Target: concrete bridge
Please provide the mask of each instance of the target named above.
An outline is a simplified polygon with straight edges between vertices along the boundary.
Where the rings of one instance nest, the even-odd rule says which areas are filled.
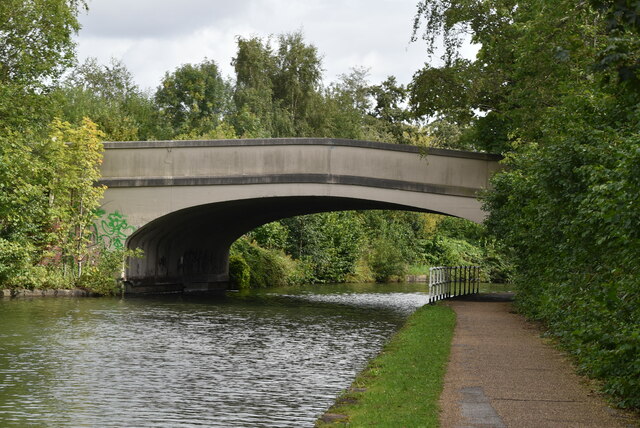
[[[132,261],[126,273],[129,292],[210,290],[225,287],[228,280],[228,247],[243,234],[264,223],[291,216],[337,210],[374,209],[395,209],[446,214],[480,222],[485,215],[477,198],[478,192],[488,186],[489,177],[498,167],[499,156],[431,148],[423,155],[416,147],[364,141],[304,138],[300,139],[273,139],[190,141],[106,142],[101,182],[108,186],[102,205],[102,217],[96,224],[96,236],[112,247],[142,248],[145,257]]]

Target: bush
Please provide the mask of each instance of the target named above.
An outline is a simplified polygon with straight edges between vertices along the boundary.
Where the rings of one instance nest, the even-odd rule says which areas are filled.
[[[375,277],[370,265],[368,261],[366,256],[361,256],[356,263],[355,268],[353,273],[346,276],[345,281],[349,283],[358,283],[375,282]]]
[[[32,250],[26,246],[0,238],[0,286],[11,288],[23,285],[24,277],[28,275],[28,273],[31,268],[31,257],[30,253]]]
[[[565,100],[547,120],[543,134],[544,139],[536,144],[523,145],[507,158],[508,167],[493,178],[493,190],[487,197],[487,206],[491,212],[488,222],[490,229],[511,251],[517,270],[515,277],[518,308],[527,315],[543,322],[564,348],[574,356],[581,371],[602,381],[603,387],[622,407],[640,408],[640,230],[638,211],[640,200],[640,136],[640,116],[636,99],[633,106],[620,104],[624,94],[614,96],[589,90]]]
[[[230,283],[234,286],[239,289],[245,289],[250,287],[250,268],[245,259],[239,254],[232,254],[229,259],[229,275]]]
[[[260,247],[268,249],[285,249],[286,247],[288,236],[288,229],[279,222],[275,221],[270,223],[265,224],[251,231],[248,235],[250,240],[254,240]]]
[[[124,269],[127,258],[132,257],[142,257],[142,251],[125,249],[109,250],[103,249],[97,258],[95,263],[84,266],[82,273],[77,282],[77,286],[100,295],[116,295],[122,291],[121,275]]]
[[[429,239],[421,240],[421,247],[424,263],[433,266],[446,266],[475,265],[480,264],[483,258],[482,249],[462,239],[451,238],[444,236],[436,235]]]
[[[249,269],[249,288],[261,288],[283,286],[299,284],[307,281],[311,276],[309,265],[293,259],[280,250],[270,250],[261,247],[254,242],[250,242],[245,238],[241,238],[233,244],[231,249],[230,264],[232,258],[240,257],[244,260]]]
[[[369,263],[374,277],[377,282],[386,282],[393,279],[404,279],[406,269],[406,265],[401,251],[394,243],[384,239],[379,239],[373,242],[372,248],[369,254]]]

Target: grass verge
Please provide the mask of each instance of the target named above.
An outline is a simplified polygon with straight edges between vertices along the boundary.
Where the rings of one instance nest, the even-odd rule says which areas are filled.
[[[360,426],[392,427],[437,427],[439,411],[438,401],[441,391],[455,325],[455,314],[451,308],[444,306],[432,306],[428,305],[419,309],[410,317],[405,325],[357,377],[350,388],[339,397],[337,401],[316,424],[317,427]]]

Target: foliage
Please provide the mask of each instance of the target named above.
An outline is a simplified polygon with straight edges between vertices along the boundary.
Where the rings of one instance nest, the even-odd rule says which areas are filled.
[[[623,407],[640,407],[639,313],[640,309],[637,260],[640,255],[637,208],[640,181],[637,172],[640,114],[640,100],[638,87],[638,10],[628,1],[535,1],[493,0],[420,0],[413,35],[424,34],[430,55],[436,55],[436,42],[443,38],[442,67],[426,66],[415,75],[411,88],[411,102],[414,112],[457,127],[454,144],[507,152],[506,167],[493,180],[494,189],[486,197],[489,230],[501,243],[486,241],[486,260],[505,248],[514,264],[520,310],[546,323],[550,330],[575,357],[582,371],[604,380],[604,387]],[[474,61],[460,58],[461,43],[467,37],[481,46]],[[491,266],[502,265],[492,258]]]
[[[100,142],[101,135],[92,121],[83,118],[75,127],[59,120],[51,120],[54,112],[52,99],[49,95],[51,86],[74,59],[72,35],[80,28],[75,15],[86,5],[83,1],[65,0],[36,0],[28,2],[10,0],[0,3],[0,32],[2,39],[0,46],[0,158],[0,258],[2,265],[0,272],[0,287],[70,287],[82,273],[82,264],[87,260],[89,251],[89,228],[103,189],[93,185],[99,174],[102,146]]]
[[[51,118],[48,110],[51,104],[46,92],[49,87],[74,60],[74,44],[72,36],[80,28],[76,16],[79,11],[85,7],[85,2],[81,0],[3,0],[0,4],[0,131],[3,133],[11,129],[24,131],[28,128],[48,123]]]
[[[293,217],[259,227],[246,235],[262,247],[283,250],[296,260],[304,262],[308,270],[303,277],[306,282],[358,282],[402,280],[409,266],[419,264],[426,268],[437,265],[480,265],[496,280],[507,281],[511,272],[511,266],[500,251],[498,244],[487,236],[484,227],[465,220],[428,214],[386,211],[346,211]]]
[[[238,289],[245,289],[250,287],[250,268],[246,261],[241,254],[231,254],[229,260],[229,279],[231,284]]]
[[[377,282],[367,256],[367,254],[363,254],[356,262],[354,267],[353,272],[346,275],[344,281],[347,283],[368,283]]]
[[[0,52],[0,82],[17,82],[27,85],[36,85],[45,79],[57,77],[74,59],[74,46],[71,36],[80,29],[76,17],[80,8],[85,6],[84,1],[68,0],[35,0],[27,2],[19,0],[5,0],[0,6],[2,45]]]
[[[251,231],[248,235],[248,237],[256,242],[261,247],[269,249],[277,249],[284,250],[286,247],[289,235],[289,231],[281,222],[275,221],[261,226]]]
[[[640,285],[636,260],[640,255],[639,222],[634,207],[637,203],[640,183],[635,162],[639,161],[638,110],[619,105],[620,98],[595,98],[590,93],[568,99],[554,110],[555,116],[549,119],[545,144],[523,147],[517,156],[509,157],[510,170],[495,178],[496,192],[487,200],[492,212],[489,224],[494,233],[502,235],[511,250],[518,269],[519,303],[523,311],[548,323],[551,330],[578,359],[581,368],[587,373],[605,379],[605,389],[618,398],[618,405],[638,407],[640,368],[637,351],[639,345]],[[620,117],[627,117],[624,125],[613,128],[611,123],[618,123]],[[553,246],[545,238],[553,236]]]
[[[14,132],[9,132],[0,135],[0,238],[9,242],[3,247],[12,253],[11,259],[31,259],[36,256],[37,249],[47,244],[45,231],[48,226],[48,200],[44,186],[47,182],[45,159],[41,158],[38,154],[41,145],[34,145],[30,140],[30,135],[20,135]]]
[[[355,273],[355,267],[360,256],[360,246],[363,235],[362,223],[358,218],[347,212],[330,212],[303,216],[282,220],[282,224],[288,228],[288,237],[286,251],[295,258],[300,259],[312,266],[313,272],[313,282],[325,283],[330,282],[344,282],[347,275]]]
[[[159,112],[150,96],[140,90],[134,82],[133,77],[122,62],[112,59],[110,65],[100,65],[95,58],[89,58],[82,64],[73,69],[54,93],[59,111],[59,115],[65,120],[79,125],[86,116],[98,124],[107,139],[113,141],[144,140],[169,136],[170,132],[160,119]]]
[[[300,32],[278,35],[278,48],[275,60],[276,67],[273,79],[273,95],[277,106],[283,109],[286,113],[281,124],[282,128],[277,130],[279,135],[303,135],[308,134],[306,120],[308,116],[312,98],[319,86],[321,77],[321,61],[316,47],[305,43]]]
[[[451,238],[440,235],[434,235],[433,237],[421,241],[421,249],[424,256],[423,262],[431,266],[450,266],[473,265],[479,265],[482,261],[482,249],[470,243],[466,240]]]
[[[230,259],[243,259],[249,269],[248,276],[250,288],[259,288],[283,286],[298,284],[308,282],[306,275],[306,268],[303,264],[292,259],[280,250],[271,250],[263,248],[243,237],[239,239],[232,245]],[[236,261],[236,266],[234,270],[237,282],[244,281],[241,261]],[[240,266],[240,271],[236,270]]]
[[[312,134],[309,122],[312,112],[311,107],[318,94],[321,78],[321,61],[315,46],[305,43],[301,32],[278,35],[276,50],[271,45],[271,39],[263,40],[257,37],[246,39],[239,37],[237,54],[232,63],[236,73],[236,86],[234,97],[236,112],[232,120],[236,127],[238,135],[253,137],[279,137],[308,136]]]
[[[603,71],[613,70],[616,74],[617,80],[626,87],[640,93],[640,37],[640,9],[637,3],[630,0],[615,1],[611,0],[590,0],[591,5],[603,15],[606,23],[606,45],[597,55],[596,69]],[[605,75],[605,80],[609,80],[611,76]]]
[[[351,388],[338,399],[336,405],[329,409],[329,413],[347,415],[346,419],[328,425],[319,421],[315,425],[319,427],[340,426],[378,426],[439,427],[439,411],[438,400],[442,391],[444,378],[455,325],[455,314],[452,309],[444,306],[432,306],[428,305],[419,309],[410,317],[405,325],[357,377]]]
[[[231,93],[229,84],[221,77],[217,64],[211,60],[205,60],[198,65],[186,64],[177,68],[173,73],[166,73],[155,95],[155,99],[162,114],[170,123],[175,135],[191,132],[206,133],[218,126],[229,107]]]
[[[93,293],[101,295],[115,295],[122,292],[122,284],[120,280],[126,266],[126,261],[132,258],[137,258],[142,257],[142,253],[140,249],[135,250],[125,249],[111,249],[101,248],[99,253],[96,258],[83,269],[82,273],[74,285],[83,288]]]
[[[0,238],[0,284],[7,284],[11,282],[17,282],[17,278],[22,277],[29,272],[32,267],[32,253],[35,251],[26,243],[22,243]]]
[[[414,29],[414,38],[424,27],[423,38],[428,42],[428,52],[434,56],[438,40],[444,40],[443,67],[426,66],[415,74],[411,89],[411,103],[416,114],[444,120],[463,127],[457,144],[463,143],[469,147],[495,152],[502,152],[509,149],[514,138],[538,138],[541,127],[539,120],[543,111],[556,103],[576,85],[584,80],[593,64],[593,52],[600,44],[597,25],[588,25],[598,18],[585,2],[577,3],[567,0],[550,3],[543,0],[524,2],[510,0],[461,0],[425,0],[419,2]],[[471,42],[481,45],[475,60],[460,58],[460,48],[470,33]]]
[[[101,177],[99,168],[102,161],[103,146],[100,141],[101,135],[94,123],[85,118],[82,127],[74,128],[69,124],[57,120],[52,124],[51,139],[46,149],[49,154],[50,164],[48,194],[50,214],[53,229],[52,243],[55,247],[50,250],[52,258],[58,258],[58,263],[67,264],[69,259],[78,272],[78,276],[82,276],[82,267],[91,243],[92,223],[106,187],[93,185]]]
[[[369,250],[368,261],[374,277],[377,282],[387,282],[393,279],[398,279],[403,280],[406,270],[406,263],[397,244],[386,239],[381,238],[373,241]]]
[[[43,263],[50,267],[59,266],[72,276],[81,274],[82,266],[88,251],[91,224],[104,189],[93,185],[99,176],[99,167],[102,157],[102,145],[99,141],[100,133],[91,121],[86,120],[81,127],[74,128],[67,123],[55,120],[51,126],[50,136],[47,140],[26,142],[14,133],[9,141],[0,148],[0,162],[6,166],[0,174],[0,188],[13,189],[13,192],[2,192],[0,199],[1,204],[0,237],[4,242],[2,250],[5,263],[3,285],[15,285],[36,263]]]

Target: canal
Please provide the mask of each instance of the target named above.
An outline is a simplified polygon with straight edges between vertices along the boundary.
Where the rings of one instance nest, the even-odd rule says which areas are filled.
[[[224,297],[170,295],[161,297],[111,298],[53,298],[0,300],[0,426],[105,427],[139,426],[144,427],[311,427],[319,417],[413,311],[427,302],[426,284],[365,284],[258,290],[246,294],[229,293]]]

